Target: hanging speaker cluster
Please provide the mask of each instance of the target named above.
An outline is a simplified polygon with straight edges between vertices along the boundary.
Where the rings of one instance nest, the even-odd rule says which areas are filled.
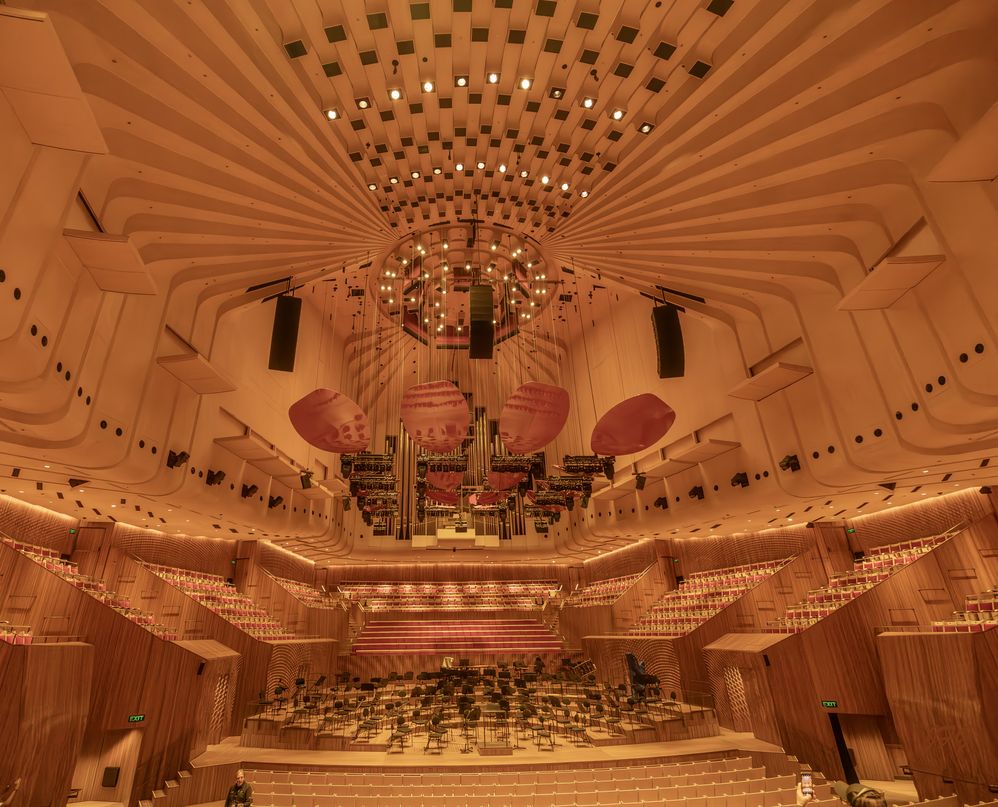
[[[293,372],[295,364],[297,341],[301,312],[302,299],[287,295],[277,296],[273,324],[270,353],[268,365],[268,369],[289,372]]]
[[[683,377],[685,372],[685,354],[682,330],[679,319],[679,309],[669,304],[653,307],[652,316],[658,359],[658,372],[659,378],[672,378]]]

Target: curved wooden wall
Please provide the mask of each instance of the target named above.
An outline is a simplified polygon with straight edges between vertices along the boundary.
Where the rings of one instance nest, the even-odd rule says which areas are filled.
[[[8,496],[0,495],[0,532],[12,538],[53,549],[62,554],[70,554],[73,549],[73,536],[69,530],[78,528],[79,520],[51,510],[26,503]]]
[[[634,574],[642,571],[657,561],[660,555],[668,554],[668,545],[665,541],[657,539],[640,540],[633,546],[618,550],[587,560],[583,563],[584,577],[584,584],[610,578]]]
[[[797,556],[807,547],[811,539],[810,533],[803,524],[799,527],[768,530],[758,533],[686,538],[669,538],[667,555],[677,558],[676,573],[683,576],[698,572]]]

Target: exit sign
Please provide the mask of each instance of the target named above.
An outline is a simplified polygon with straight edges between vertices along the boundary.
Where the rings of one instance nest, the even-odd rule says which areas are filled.
[[[826,708],[838,708],[838,700],[822,700],[821,705]]]
[[[849,528],[846,530],[847,534],[855,534],[856,530],[855,528]]]
[[[76,534],[77,532],[78,531],[74,528],[70,528],[69,530],[69,534]]]
[[[128,716],[128,723],[139,723],[144,722],[145,718],[145,714],[136,714]]]

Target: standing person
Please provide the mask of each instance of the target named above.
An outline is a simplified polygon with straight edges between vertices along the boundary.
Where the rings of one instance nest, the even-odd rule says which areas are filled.
[[[224,807],[248,806],[252,804],[253,791],[251,785],[245,781],[244,771],[241,769],[236,772],[235,782],[229,790]]]

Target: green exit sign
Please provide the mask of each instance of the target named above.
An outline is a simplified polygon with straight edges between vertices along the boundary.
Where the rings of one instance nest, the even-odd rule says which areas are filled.
[[[70,528],[72,529],[69,529],[69,534],[76,534],[77,532],[78,531],[74,528]]]
[[[838,708],[838,700],[822,700],[821,705],[826,708]]]
[[[849,528],[846,530],[847,534],[855,534],[856,530],[855,528]]]
[[[144,722],[145,718],[145,714],[136,714],[128,716],[128,723],[139,723]]]

